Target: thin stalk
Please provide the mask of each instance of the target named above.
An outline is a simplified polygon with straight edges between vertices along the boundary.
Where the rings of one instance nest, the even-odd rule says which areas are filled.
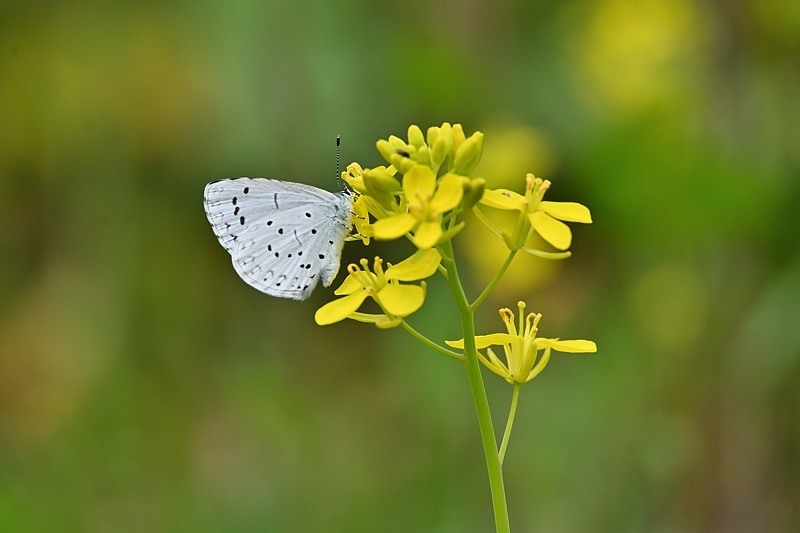
[[[435,342],[429,339],[415,329],[409,324],[405,320],[401,320],[401,324],[405,330],[425,345],[445,355],[456,359],[463,362],[464,360],[464,356],[456,352],[446,349]]]
[[[481,294],[469,307],[470,312],[474,312],[489,295],[506,272],[516,254],[516,250],[510,250],[506,260]]]
[[[501,465],[503,464],[505,455],[513,425],[518,402],[520,386],[517,382],[513,386],[513,390],[511,404],[506,426],[499,452],[499,460]]]
[[[503,477],[487,396],[481,374],[474,337],[475,335],[474,319],[456,268],[451,241],[441,244],[443,260],[447,265],[449,283],[460,314],[464,339],[464,361],[475,406],[490,484],[496,531],[500,533],[509,533],[510,529]]]

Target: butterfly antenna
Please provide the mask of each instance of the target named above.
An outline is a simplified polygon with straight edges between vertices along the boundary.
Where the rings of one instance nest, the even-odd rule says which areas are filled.
[[[337,184],[341,191],[342,187],[340,169],[340,135],[337,135],[336,140],[336,174]]]

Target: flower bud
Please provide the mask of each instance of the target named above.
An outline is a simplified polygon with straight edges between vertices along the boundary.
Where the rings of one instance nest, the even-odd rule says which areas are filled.
[[[432,147],[433,146],[440,133],[440,128],[436,126],[432,126],[428,128],[426,138],[428,147]]]
[[[408,147],[407,143],[397,136],[391,135],[388,140],[392,148],[395,150],[406,152],[408,151]]]
[[[373,169],[366,169],[363,171],[363,175],[365,186],[370,192],[370,194],[377,192],[396,192],[401,190],[401,185],[384,167],[378,167]]]
[[[391,163],[391,155],[396,153],[390,142],[384,139],[382,139],[376,142],[376,147],[380,154],[386,161]]]
[[[451,140],[445,136],[440,134],[437,138],[431,150],[431,162],[434,167],[439,168],[445,160],[449,151],[450,143]]]
[[[420,128],[416,125],[411,125],[408,129],[408,140],[409,144],[419,149],[425,144],[425,139],[423,134]]]
[[[430,151],[428,147],[424,145],[418,149],[416,153],[414,158],[418,164],[431,165],[431,155]]]
[[[402,173],[404,174],[416,165],[416,162],[408,157],[407,157],[396,152],[390,155],[390,163]]]
[[[485,188],[486,181],[482,178],[474,178],[465,182],[464,187],[464,193],[462,199],[461,206],[465,209],[470,209],[482,198]]]
[[[461,175],[468,175],[472,172],[479,161],[482,153],[484,136],[482,132],[476,132],[465,140],[458,149],[454,158],[454,171]]]
[[[455,155],[458,149],[465,140],[465,135],[461,124],[456,124],[452,126],[452,145],[450,154],[452,158],[455,158]]]

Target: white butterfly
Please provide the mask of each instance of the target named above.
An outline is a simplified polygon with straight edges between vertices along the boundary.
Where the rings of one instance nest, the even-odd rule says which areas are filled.
[[[325,287],[331,284],[338,271],[344,241],[351,231],[352,219],[352,196],[347,190],[336,194],[308,185],[261,178],[222,179],[208,184],[204,192],[204,204],[206,215],[220,243],[231,255],[234,268],[242,279],[257,290],[273,296],[302,300],[308,298],[320,279]]]

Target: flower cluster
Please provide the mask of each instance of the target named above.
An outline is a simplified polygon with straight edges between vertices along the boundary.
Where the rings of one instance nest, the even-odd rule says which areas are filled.
[[[426,136],[418,126],[409,126],[407,142],[395,136],[376,142],[377,149],[389,165],[365,169],[357,163],[350,164],[341,176],[356,194],[353,206],[356,233],[367,246],[372,239],[387,240],[407,237],[419,251],[414,256],[384,270],[381,258],[375,258],[371,273],[366,260],[348,267],[349,276],[335,294],[346,296],[327,305],[318,311],[315,318],[319,325],[329,324],[346,318],[373,323],[379,327],[393,327],[401,324],[401,319],[420,308],[424,299],[424,284],[416,286],[399,285],[394,282],[420,280],[431,276],[440,266],[441,257],[436,247],[454,237],[465,225],[457,220],[458,215],[476,205],[484,193],[485,180],[469,176],[479,161],[483,147],[483,134],[478,131],[466,138],[461,125],[445,123],[441,126],[428,128]],[[385,313],[379,315],[359,314],[358,309],[368,296],[376,301]],[[409,277],[401,278],[393,277],[401,266]],[[400,305],[401,312],[392,305]]]
[[[353,209],[357,236],[368,246],[372,239],[389,240],[406,237],[417,250],[410,258],[392,265],[375,256],[371,264],[366,258],[348,267],[348,276],[334,294],[340,297],[317,310],[315,319],[318,324],[325,325],[348,319],[375,324],[378,328],[391,328],[402,324],[410,329],[405,319],[424,305],[427,279],[438,271],[448,278],[448,268],[454,268],[452,253],[451,241],[464,226],[463,213],[471,211],[509,248],[509,260],[520,250],[543,258],[555,259],[568,257],[573,234],[565,222],[592,223],[590,210],[579,203],[546,201],[544,197],[552,182],[527,174],[524,194],[505,189],[488,189],[484,178],[471,176],[480,160],[484,143],[484,135],[478,131],[467,137],[461,125],[445,123],[424,132],[416,125],[409,126],[406,140],[393,136],[377,141],[376,148],[387,164],[368,169],[354,162],[343,173],[343,178],[355,194]],[[524,315],[524,304],[520,302],[518,327],[510,309],[499,310],[508,332],[474,337],[478,351],[478,360],[510,383],[524,383],[536,376],[546,365],[552,350],[573,353],[595,352],[597,347],[589,340],[566,341],[537,337],[539,314]],[[482,212],[483,208],[518,211],[516,222],[512,229],[497,228]],[[551,246],[553,250],[539,250],[527,244],[535,233]],[[367,300],[372,300],[381,312],[367,313],[359,310]],[[477,306],[504,273],[503,267],[482,296],[471,305]],[[505,353],[505,363],[492,352],[491,345],[501,345]],[[465,348],[463,340],[446,342],[453,348]]]

